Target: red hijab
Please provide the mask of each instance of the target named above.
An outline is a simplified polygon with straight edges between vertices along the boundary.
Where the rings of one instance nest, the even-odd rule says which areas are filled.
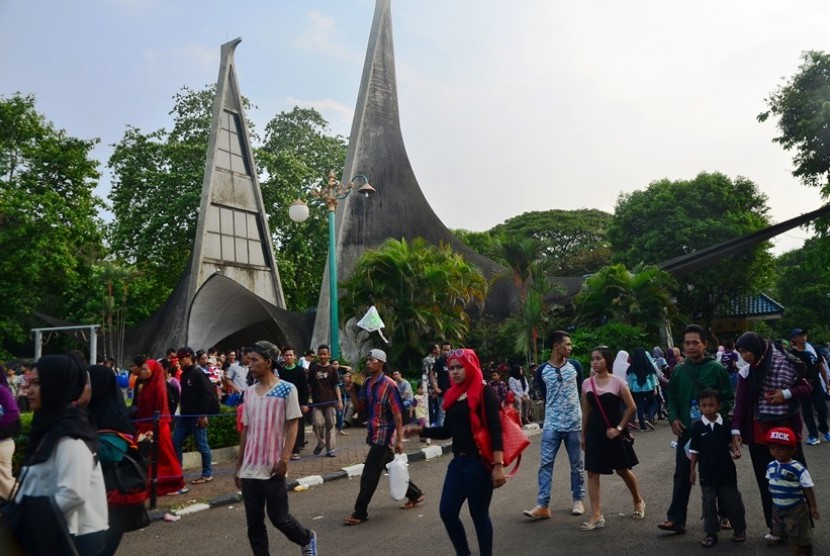
[[[480,407],[482,402],[484,385],[483,376],[478,357],[472,349],[456,349],[447,356],[448,366],[456,362],[460,363],[465,369],[465,381],[460,384],[453,383],[444,396],[443,407],[445,411],[455,403],[462,394],[466,393],[468,405],[470,410],[470,419],[473,435],[481,428]]]
[[[151,371],[151,375],[144,387],[139,398],[137,417],[141,419],[152,417],[155,410],[160,411],[162,417],[161,422],[168,422],[170,418],[167,393],[166,378],[166,373],[156,359],[147,359],[145,363]]]

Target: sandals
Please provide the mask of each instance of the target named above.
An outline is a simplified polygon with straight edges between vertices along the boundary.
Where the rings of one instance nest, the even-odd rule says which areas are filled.
[[[358,518],[353,515],[349,515],[344,521],[343,526],[357,526],[363,523],[369,519],[367,518]]]
[[[636,505],[634,510],[632,513],[632,518],[635,520],[643,520],[645,516],[645,512],[646,504],[643,499],[640,504]]]
[[[715,546],[718,542],[717,536],[711,535],[707,535],[700,543],[701,546],[705,548],[711,548]]]
[[[723,530],[731,530],[732,528],[731,522],[730,522],[729,518],[724,517],[720,521],[720,528]]]
[[[678,524],[671,520],[667,520],[657,525],[660,530],[671,532],[678,534],[684,534],[686,531],[685,527]]]
[[[203,476],[198,479],[193,480],[192,479],[191,484],[195,485],[199,485],[208,483],[214,480],[212,476],[208,477]]]
[[[731,542],[735,543],[739,543],[747,541],[746,540],[746,534],[744,533],[736,533],[738,532],[734,533],[731,539]]]
[[[425,500],[425,496],[421,495],[418,499],[414,500],[409,499],[401,508],[402,509],[412,509],[416,507],[417,505]]]

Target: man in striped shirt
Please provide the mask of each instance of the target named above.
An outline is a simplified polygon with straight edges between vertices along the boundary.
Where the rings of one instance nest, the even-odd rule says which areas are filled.
[[[364,397],[368,412],[367,431],[367,442],[370,446],[365,462],[360,484],[360,489],[352,514],[344,520],[344,525],[350,526],[359,525],[368,519],[368,506],[376,489],[385,465],[393,460],[392,441],[395,432],[394,453],[403,453],[403,427],[402,412],[403,406],[396,383],[384,373],[387,358],[386,353],[378,349],[371,349],[368,356],[367,367],[370,375],[364,386]],[[425,498],[422,492],[411,480],[406,494],[407,500],[403,509],[412,509]]]
[[[292,542],[302,547],[302,554],[306,556],[317,556],[316,533],[303,527],[289,512],[286,482],[287,466],[296,437],[299,420],[302,416],[296,386],[279,378],[274,372],[281,351],[273,344],[266,341],[256,342],[250,355],[250,372],[258,382],[245,391],[242,418],[243,423],[235,479],[236,486],[241,489],[245,507],[249,541],[254,555],[269,555],[269,544],[267,531],[264,520],[266,507],[268,515],[274,525]]]

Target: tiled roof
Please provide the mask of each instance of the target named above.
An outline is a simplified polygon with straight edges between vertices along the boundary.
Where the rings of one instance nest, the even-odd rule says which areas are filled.
[[[779,315],[783,313],[785,307],[764,293],[761,294],[740,296],[725,302],[719,316],[723,318],[771,315]]]

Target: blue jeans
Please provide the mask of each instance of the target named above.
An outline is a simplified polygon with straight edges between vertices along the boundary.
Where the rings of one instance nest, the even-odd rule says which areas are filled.
[[[467,499],[469,512],[476,531],[480,554],[486,556],[492,556],[493,529],[489,514],[489,508],[493,491],[493,486],[490,472],[479,456],[463,456],[459,455],[454,457],[448,466],[439,507],[440,515],[457,555],[467,555],[471,554],[463,525],[459,516],[463,503]]]
[[[443,426],[444,421],[445,413],[443,406],[444,394],[437,396],[436,403],[436,412],[435,421],[431,422],[431,426],[436,426],[438,427]]]
[[[580,433],[576,431],[559,431],[544,429],[540,448],[541,458],[538,474],[538,488],[537,505],[549,507],[554,462],[562,441],[564,442],[570,465],[570,474],[572,497],[574,501],[582,501],[585,495],[584,482],[584,466],[580,443]]]
[[[212,473],[211,452],[208,444],[207,435],[207,427],[197,427],[198,417],[183,417],[179,416],[176,421],[173,437],[173,442],[180,464],[182,461],[182,447],[185,440],[188,436],[193,435],[197,450],[201,455],[202,463],[202,477],[211,477]]]

